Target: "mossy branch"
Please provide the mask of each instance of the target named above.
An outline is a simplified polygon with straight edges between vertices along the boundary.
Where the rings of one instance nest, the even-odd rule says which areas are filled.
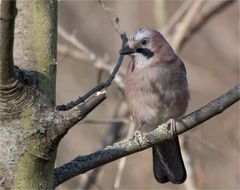
[[[102,102],[106,99],[107,95],[108,94],[104,91],[98,92],[89,98],[86,102],[84,102],[77,106],[66,115],[58,114],[58,118],[59,118],[57,122],[56,129],[57,133],[53,134],[56,138],[61,137],[72,127],[76,124],[83,119],[93,110]]]
[[[123,157],[149,148],[155,144],[161,143],[161,142],[172,138],[172,132],[174,131],[168,129],[167,123],[164,123],[154,130],[146,134],[141,138],[137,141],[130,139],[126,139],[122,141],[109,146],[104,149],[88,155],[84,156],[78,156],[73,160],[59,167],[54,170],[54,182],[56,186],[77,175],[82,174],[90,170],[111,162],[115,160]],[[205,106],[180,119],[176,123],[176,133],[181,134],[197,126],[207,120],[221,113],[226,109],[239,100],[240,90],[240,86],[239,84],[224,94],[220,97],[212,101]]]

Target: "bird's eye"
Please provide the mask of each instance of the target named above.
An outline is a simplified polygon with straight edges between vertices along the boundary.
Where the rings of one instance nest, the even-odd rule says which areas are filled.
[[[149,42],[149,40],[147,39],[143,39],[141,42],[142,45],[147,45]]]

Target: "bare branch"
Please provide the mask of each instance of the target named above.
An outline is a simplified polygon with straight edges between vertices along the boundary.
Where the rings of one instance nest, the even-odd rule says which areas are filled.
[[[120,142],[116,143],[111,146],[108,146],[104,149],[88,155],[84,156],[80,156],[58,168],[54,169],[54,173],[55,185],[56,186],[71,178],[75,176],[86,172],[92,169],[103,165],[125,156],[141,151],[150,147],[165,140],[172,138],[172,132],[174,131],[168,129],[167,123],[164,123],[154,130],[146,134],[137,142],[132,139],[128,140],[126,139]],[[220,97],[212,101],[205,106],[180,119],[176,123],[176,134],[181,134],[197,126],[207,120],[221,113],[226,109],[239,100],[240,90],[240,83]]]
[[[122,130],[123,126],[127,125],[125,124],[127,123],[119,122],[114,122],[109,128],[101,140],[102,144],[101,150],[102,149],[108,145],[114,143],[121,138],[121,136],[120,134]],[[86,179],[82,182],[81,186],[81,190],[82,189],[86,190],[91,188],[94,184],[96,185],[97,178],[102,168],[103,167],[100,167],[96,168],[87,174],[87,175]],[[117,118],[126,117],[129,115],[128,112],[127,106],[125,102],[121,102],[121,103],[118,107],[115,114],[114,115],[114,119]]]
[[[190,27],[190,26],[195,18],[198,13],[199,15],[199,11],[203,5],[206,1],[207,0],[203,0],[199,1],[195,1],[186,14],[183,18],[181,22],[177,24],[176,29],[176,30],[173,37],[172,36],[171,44],[174,50],[178,51],[182,41],[186,33]]]
[[[53,139],[60,139],[66,134],[68,130],[76,124],[83,119],[93,110],[103,101],[106,99],[106,93],[105,91],[101,92],[99,91],[94,95],[90,97],[87,101],[79,105],[69,113],[66,115],[64,115],[58,112],[54,112],[52,121],[53,120],[54,125],[54,130],[52,130],[49,126],[49,131],[50,131],[49,135],[49,139],[51,137]]]
[[[171,36],[170,32],[174,25],[176,25],[177,30],[172,34],[173,38],[179,37],[179,39],[174,42],[173,43],[173,47],[175,47],[177,52],[186,42],[186,41],[190,39],[193,35],[195,33],[205,24],[215,16],[221,11],[226,9],[231,4],[233,4],[234,0],[229,0],[225,1],[222,1],[206,2],[205,6],[199,11],[193,12],[191,19],[193,21],[189,22],[185,22],[183,18],[182,23],[180,20],[183,16],[189,7],[193,2],[191,1],[185,1],[180,7],[167,24],[162,31],[164,35],[169,35],[170,40],[171,39],[170,34]],[[185,164],[186,169],[188,174],[188,177],[185,182],[184,185],[187,189],[192,189],[190,190],[196,189],[193,175],[192,171],[191,160],[191,156],[187,151],[185,146],[181,146],[182,151],[182,155],[186,163]],[[184,26],[185,26],[185,31],[182,31],[185,33],[179,33],[179,25],[176,23],[179,22]],[[184,140],[184,136],[181,136],[180,141]],[[193,5],[191,8],[193,9]],[[190,12],[191,10],[187,11]],[[186,14],[185,19],[187,16]]]
[[[119,189],[122,177],[123,172],[126,164],[126,161],[127,157],[124,157],[120,159],[118,166],[118,168],[115,180],[113,185],[113,189]],[[126,137],[127,139],[131,138],[132,134],[133,135],[135,127],[135,123],[132,121],[129,126],[128,133],[127,132],[127,137]]]
[[[122,39],[122,36],[126,36],[126,34],[124,30],[122,25],[121,24],[119,19],[115,14],[112,8],[107,5],[104,0],[97,0],[101,5],[106,13],[111,22],[111,23],[114,27],[116,31],[120,36]]]
[[[86,63],[91,63],[92,65],[98,69],[104,70],[110,73],[112,72],[113,68],[111,65],[107,64],[108,60],[106,56],[103,58],[99,57],[92,51],[88,48],[81,42],[78,40],[76,36],[68,34],[63,28],[59,28],[59,35],[68,42],[70,43],[80,51],[78,51],[65,45],[61,44],[59,44],[58,51],[64,55],[69,55],[73,58],[83,62]],[[118,135],[117,135],[120,131],[121,126],[123,126],[123,124],[127,122],[126,119],[114,119],[110,121],[101,121],[91,120],[87,119],[89,120],[85,120],[81,123],[87,124],[86,123],[104,124],[112,123],[112,125],[109,131],[102,139],[103,143],[102,149],[103,148],[108,144],[113,144],[118,139]],[[99,173],[101,168],[96,168],[95,170],[91,171],[88,175],[87,179],[83,182],[82,188],[85,189],[89,189],[95,182]],[[123,89],[124,84],[123,82],[123,78],[118,74],[116,74],[114,82],[117,84],[120,89]],[[111,136],[111,138],[108,137]],[[107,142],[106,140],[107,137]]]
[[[95,61],[97,56],[96,55],[93,51],[92,51],[86,46],[76,38],[76,36],[72,34],[72,35],[68,33],[60,26],[58,28],[58,33],[63,39],[71,44],[79,50],[83,52],[86,56],[87,54],[88,59],[92,60],[90,61]]]
[[[1,26],[0,49],[1,53],[0,68],[0,85],[2,86],[14,83],[15,79],[14,70],[13,51],[14,33],[14,25],[15,19],[17,12],[16,6],[16,2],[17,1],[14,0],[10,1],[2,1],[1,6]]]
[[[165,25],[161,31],[161,32],[164,36],[168,34],[172,29],[179,21],[189,8],[193,2],[194,1],[185,0],[177,10],[174,14],[169,20],[166,25]]]
[[[68,55],[77,60],[78,61],[85,63],[92,63],[95,68],[103,70],[111,74],[111,73],[114,68],[111,64],[107,64],[108,60],[108,57],[100,57],[93,55],[97,58],[93,60],[85,54],[73,48],[72,48],[60,43],[59,45],[58,43],[58,51],[63,55]],[[123,78],[121,75],[117,74],[116,73],[114,81],[119,88],[122,89],[123,89],[124,85]],[[78,41],[77,37],[76,40]]]
[[[103,89],[105,89],[110,86],[114,78],[120,67],[123,62],[123,55],[120,55],[117,64],[112,72],[112,73],[106,81],[99,84],[93,88],[84,95],[81,98],[81,96],[76,100],[69,103],[65,105],[59,105],[55,108],[60,111],[65,111],[71,109],[79,104],[83,102],[95,93],[101,91]],[[125,42],[122,43],[125,44]]]
[[[64,118],[64,125],[63,130],[71,128],[73,126],[80,121],[94,109],[104,100],[106,99],[106,92],[104,91],[102,92],[98,92],[93,96],[87,100],[87,101],[83,103],[78,106],[66,116]]]
[[[83,179],[82,178],[78,189],[87,190],[92,189],[90,188],[94,185],[97,186],[97,183],[96,182],[100,172],[102,168],[103,167],[97,167],[99,168],[95,168],[94,170],[89,171]],[[98,189],[102,189],[100,188],[95,188]]]
[[[202,26],[208,22],[215,16],[220,12],[228,7],[235,2],[237,1],[233,0],[225,0],[223,1],[217,1],[215,5],[213,6],[208,6],[208,7],[205,11],[203,10],[200,14],[195,20],[184,36],[184,38],[181,45],[184,45],[188,39],[198,31],[199,31],[200,28],[202,28]]]
[[[107,93],[104,91],[99,91],[94,95],[90,97],[87,101],[77,106],[66,115],[66,114],[59,113],[58,111],[54,111],[48,112],[48,113],[45,119],[45,122],[48,127],[48,136],[49,140],[51,137],[52,141],[58,140],[56,141],[58,141],[63,138],[70,128],[71,128],[80,121],[82,120],[92,111],[103,101],[107,98],[106,97]]]
[[[60,111],[65,111],[71,109],[86,100],[95,93],[101,90],[105,89],[110,86],[121,65],[122,65],[124,56],[122,55],[120,55],[117,63],[108,79],[106,81],[99,84],[93,88],[84,95],[81,98],[81,96],[76,100],[69,103],[65,105],[60,105],[56,106],[56,109]],[[117,30],[118,34],[119,33],[122,40],[122,47],[124,47],[128,39],[127,38],[126,34],[123,30],[120,24],[118,17],[116,17],[111,8],[108,6],[106,4],[103,0],[99,0],[99,2],[102,6],[106,12],[106,13],[111,20],[113,25],[114,25]]]
[[[185,135],[181,135],[179,139],[179,143],[180,143],[182,157],[184,161],[185,169],[186,167],[187,177],[183,185],[184,185],[186,190],[197,190],[197,188],[195,184],[195,180],[193,175],[193,171],[192,160],[191,156],[187,148],[187,138],[185,138]]]
[[[80,51],[75,48],[69,47],[69,46],[64,44],[60,42],[58,44],[58,53],[59,53],[63,56],[69,56],[74,59],[81,62],[86,63],[92,62],[86,54]]]

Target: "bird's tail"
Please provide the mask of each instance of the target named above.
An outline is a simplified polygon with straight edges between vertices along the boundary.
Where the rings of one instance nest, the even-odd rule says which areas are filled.
[[[153,146],[153,163],[154,175],[156,179],[159,183],[165,183],[169,181],[175,184],[179,184],[184,182],[186,178],[186,172],[183,161],[181,153],[180,148],[178,137],[175,137],[174,140],[169,140]]]

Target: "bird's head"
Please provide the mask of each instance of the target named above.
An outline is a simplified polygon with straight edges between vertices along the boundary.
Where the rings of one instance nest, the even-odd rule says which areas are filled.
[[[120,54],[123,55],[130,55],[133,59],[136,66],[139,67],[145,66],[155,61],[159,62],[160,61],[164,61],[168,59],[174,55],[174,53],[172,49],[168,43],[161,34],[157,31],[152,29],[147,28],[143,28],[141,29],[140,29],[131,36],[128,41],[125,47],[124,47],[120,50]]]

